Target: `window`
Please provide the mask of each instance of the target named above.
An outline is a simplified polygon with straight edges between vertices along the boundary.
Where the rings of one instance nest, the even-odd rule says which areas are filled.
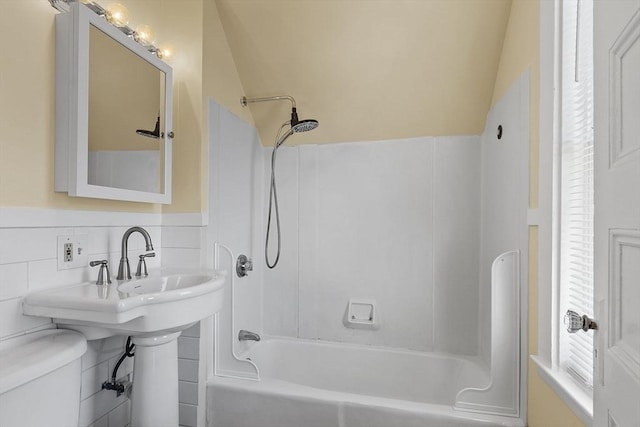
[[[559,194],[559,270],[560,320],[568,309],[593,318],[593,190],[593,13],[592,0],[564,0],[562,4],[562,72],[560,165]],[[593,331],[568,334],[560,323],[558,361],[560,369],[566,372],[589,394],[593,391]]]
[[[564,313],[570,308],[581,314],[591,315],[593,310],[592,259],[592,207],[593,181],[591,169],[593,146],[592,127],[593,35],[592,0],[540,1],[540,131],[539,208],[531,222],[538,225],[538,329],[537,354],[531,356],[538,374],[577,415],[587,426],[593,423],[593,391],[592,387],[593,343],[593,332],[568,334],[563,324]]]

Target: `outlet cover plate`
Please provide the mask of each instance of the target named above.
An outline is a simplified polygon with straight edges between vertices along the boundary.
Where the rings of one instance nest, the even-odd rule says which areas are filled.
[[[88,264],[88,235],[66,235],[58,236],[57,241],[57,254],[58,270],[86,267]],[[65,245],[69,243],[72,247],[72,261],[65,261]]]

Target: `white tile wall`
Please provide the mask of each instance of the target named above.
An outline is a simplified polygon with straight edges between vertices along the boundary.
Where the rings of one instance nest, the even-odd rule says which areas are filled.
[[[489,360],[491,321],[491,266],[495,257],[506,251],[520,249],[521,260],[527,260],[528,239],[527,212],[529,201],[529,78],[526,72],[493,108],[488,115],[484,132],[482,136],[482,177],[483,187],[481,205],[481,238],[482,244],[480,252],[480,313],[479,326],[480,330],[481,354],[485,360]],[[521,284],[527,283],[527,274],[528,262],[520,262]],[[496,129],[501,123],[505,127],[501,141],[496,138]]]
[[[94,394],[86,399],[82,400],[80,404],[80,410],[79,427],[87,426],[98,420],[100,418],[108,414],[116,408],[124,403],[128,400],[125,394],[117,397],[115,392],[105,390]],[[125,427],[124,423],[121,427]]]
[[[0,287],[0,301],[18,297],[24,294],[28,288],[28,263],[14,263],[12,264],[8,264],[0,265],[0,282],[4,285]]]
[[[200,336],[200,324],[196,324],[182,332],[181,337],[190,337],[199,338]]]
[[[199,367],[200,335],[200,325],[199,323],[184,331],[178,339],[179,388],[179,420],[180,426],[187,427],[197,427],[198,397],[198,371]]]
[[[122,235],[129,226],[125,226],[120,213],[118,226],[87,226],[85,221],[81,227],[55,227],[56,218],[66,217],[47,210],[43,217],[50,218],[51,225],[34,223],[32,227],[11,227],[0,223],[0,340],[46,327],[54,327],[50,319],[22,315],[22,297],[30,292],[96,279],[97,271],[87,266],[75,269],[57,270],[57,235],[87,234],[89,259],[109,259],[112,276],[116,276]],[[88,349],[82,359],[82,376],[79,426],[104,427],[126,427],[129,422],[130,403],[125,394],[117,398],[115,392],[101,390],[101,383],[110,379],[112,371],[124,348],[125,337],[114,337],[106,339],[88,342]],[[164,266],[200,267],[202,262],[201,248],[204,229],[200,226],[176,226],[143,225],[151,236],[157,257],[147,259],[148,269]],[[179,388],[185,393],[180,400],[189,406],[180,410],[186,418],[180,422],[189,427],[198,403],[197,389],[198,371],[199,330],[196,324],[179,343],[181,356],[190,358],[181,371],[184,375],[179,380],[189,382]],[[137,266],[137,254],[145,252],[145,241],[139,233],[133,233],[129,240],[129,258],[132,270]],[[133,371],[133,358],[126,358],[118,370],[118,378],[124,377]],[[109,213],[105,213],[97,222],[109,223]],[[20,221],[2,216],[7,223],[15,223]],[[21,215],[17,209],[10,211],[9,215]],[[39,217],[37,213],[30,209],[29,216]],[[136,214],[132,214],[132,225],[140,225],[135,223]]]
[[[100,392],[102,383],[110,378],[109,364],[105,362],[84,370],[82,375],[81,398],[83,400],[91,396],[96,393]]]
[[[179,421],[181,427],[189,427],[197,425],[197,406],[193,405],[180,403],[179,408]]]
[[[183,359],[179,359],[178,361],[179,377],[181,381],[198,382],[198,361],[194,360]]]
[[[179,385],[179,389],[180,403],[184,403],[193,405],[197,405],[198,401],[198,384],[196,383],[184,381],[180,381]],[[184,425],[186,423],[182,422],[180,423]]]
[[[434,286],[434,317],[432,325],[435,351],[459,354],[473,354],[477,352],[478,337],[476,328],[468,326],[469,319],[478,319],[479,309],[480,195],[480,159],[481,145],[478,137],[440,137],[435,139],[434,152],[434,230],[433,234]]]
[[[163,256],[164,254],[162,265],[164,267],[174,267],[197,268],[201,266],[201,253],[200,249],[186,248],[163,248]]]
[[[281,147],[277,153],[276,178],[280,217],[281,233],[281,251],[279,263],[274,269],[264,269],[264,328],[265,332],[276,335],[291,336],[297,336],[299,319],[298,294],[298,265],[300,252],[298,246],[299,216],[298,209],[299,203],[298,196],[299,190],[298,183],[300,179],[299,172],[299,150],[294,147]],[[264,208],[262,214],[266,221],[267,216],[270,175],[270,149],[266,149],[269,154],[265,156],[265,163],[269,163],[265,170],[264,187],[258,197],[262,197],[264,201]],[[270,262],[274,262],[277,246],[277,234],[275,230],[275,216],[271,225],[273,232],[270,238]],[[265,265],[263,250],[261,246],[258,258],[260,264]],[[261,244],[264,245],[264,231],[260,235]],[[301,268],[301,272],[309,271]]]
[[[109,359],[117,355],[122,353],[126,342],[126,338],[121,336],[116,336],[100,340],[88,341],[86,353],[82,356],[82,367],[83,371],[93,367],[101,363],[108,362]]]
[[[300,289],[312,287],[311,299],[300,299],[300,337],[427,350],[432,350],[432,331],[427,326],[433,317],[432,246],[433,220],[432,168],[433,158],[433,143],[431,137],[419,140],[397,141],[360,144],[353,143],[319,147],[308,155],[317,156],[318,170],[304,169],[304,173],[317,174],[317,187],[300,187],[300,205],[310,203],[306,211],[315,210],[315,222],[308,222],[306,217],[300,218],[300,229],[307,231],[308,241],[301,241],[300,246],[312,249],[300,254]],[[349,329],[342,325],[349,298],[365,298],[377,301],[377,311],[381,319],[381,327],[378,331]]]
[[[213,266],[213,243],[216,242],[229,248],[233,253],[233,259],[222,249],[219,259],[219,267],[229,273],[225,286],[225,301],[222,309],[217,317],[219,321],[218,330],[220,335],[215,337],[219,349],[217,362],[228,369],[238,363],[231,355],[231,345],[238,345],[238,341],[231,336],[231,279],[235,284],[235,298],[241,304],[235,304],[235,335],[240,328],[262,332],[262,276],[264,267],[262,202],[254,197],[262,192],[265,149],[261,145],[255,129],[211,100],[209,103],[210,143],[209,162],[210,181],[209,190],[209,226],[207,230],[207,241],[209,246],[203,252],[208,254],[204,264]],[[235,278],[235,262],[239,254],[245,254],[254,261],[254,269],[246,278]]]
[[[180,336],[178,339],[179,346],[178,351],[178,357],[180,358],[194,360],[198,360],[199,356],[199,338],[187,337]]]
[[[57,236],[73,234],[73,228],[0,228],[0,264],[4,264],[49,259],[56,259],[56,254]]]
[[[108,414],[108,423],[109,427],[129,427],[131,405],[130,400],[126,400],[118,406]]]
[[[282,229],[282,256],[278,268],[264,272],[264,331],[268,334],[399,347],[427,351],[447,351],[463,354],[475,354],[477,350],[477,333],[473,328],[459,331],[460,309],[467,318],[478,318],[478,255],[479,245],[480,139],[473,137],[445,137],[284,148],[278,151],[277,177]],[[343,320],[349,298],[368,298],[376,300],[381,323],[377,331],[345,328]],[[268,188],[265,184],[261,197],[267,202]],[[269,167],[265,167],[265,181],[268,182]]]
[[[97,420],[88,427],[109,427],[109,420],[108,415],[106,415]]]
[[[203,230],[202,227],[185,227],[170,226],[162,228],[162,248],[185,248],[200,249],[202,245],[201,244],[202,234]]]
[[[23,315],[21,298],[15,298],[0,302],[0,337],[5,338],[11,336],[20,334],[37,328],[46,326],[51,323],[50,319],[32,317]]]

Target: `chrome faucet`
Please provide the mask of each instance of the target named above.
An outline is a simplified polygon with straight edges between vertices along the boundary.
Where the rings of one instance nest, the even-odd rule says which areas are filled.
[[[149,257],[155,257],[155,253],[151,252],[152,253],[143,254],[139,255],[139,260],[137,268],[135,275],[137,277],[148,276],[148,274],[147,267],[145,259]]]
[[[111,280],[108,265],[108,260],[97,260],[95,261],[91,261],[89,264],[91,267],[100,266],[100,267],[96,283],[96,285],[107,285],[112,283]]]
[[[121,257],[118,270],[117,280],[122,280],[131,279],[130,267],[128,257],[127,259],[128,245],[128,239],[130,235],[134,232],[138,232],[142,234],[145,240],[146,248],[147,251],[152,251],[153,247],[151,239],[149,233],[145,229],[141,227],[136,226],[128,229],[124,234],[122,239],[121,250]]]
[[[248,340],[255,341],[260,341],[260,335],[256,333],[250,331],[244,330],[240,330],[238,336],[238,340],[241,341],[250,341]]]

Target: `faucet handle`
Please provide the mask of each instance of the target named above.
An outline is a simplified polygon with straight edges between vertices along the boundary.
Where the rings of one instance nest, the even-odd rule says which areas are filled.
[[[253,270],[253,264],[252,259],[243,254],[238,257],[236,264],[236,272],[238,277],[244,277],[248,275],[248,272]]]
[[[156,256],[154,252],[151,252],[151,253],[139,255],[139,260],[137,268],[135,275],[137,277],[141,277],[144,273],[144,276],[148,276],[146,262],[145,258],[150,257],[154,257]]]
[[[97,278],[96,285],[106,285],[112,283],[110,277],[108,266],[108,260],[96,260],[89,263],[90,266],[93,267],[100,265],[100,269]],[[105,278],[105,271],[106,273],[106,281]]]

